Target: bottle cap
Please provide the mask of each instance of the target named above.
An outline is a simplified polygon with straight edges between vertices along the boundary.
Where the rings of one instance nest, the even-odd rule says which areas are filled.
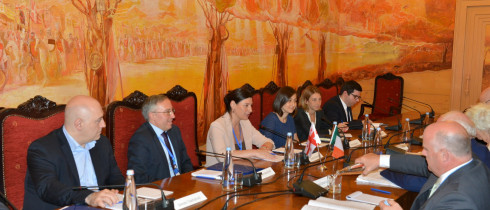
[[[290,137],[292,137],[292,132],[287,132],[287,136]]]
[[[132,169],[128,169],[126,175],[129,176],[133,176],[134,174],[134,170]]]
[[[382,129],[379,127],[375,130],[380,131]]]
[[[410,121],[410,119],[408,118],[406,118],[405,121]]]
[[[365,117],[369,117],[369,114],[365,114]]]
[[[333,121],[333,124],[336,125],[337,125],[337,121]]]
[[[431,114],[428,112],[426,112],[426,116],[429,116]]]
[[[226,150],[227,151],[231,151],[231,147],[227,147]]]

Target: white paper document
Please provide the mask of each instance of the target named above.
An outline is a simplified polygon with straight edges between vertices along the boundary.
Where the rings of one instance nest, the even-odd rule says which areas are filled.
[[[321,160],[319,159],[323,158],[323,155],[320,153],[319,155],[318,152],[316,152],[312,154],[311,155],[309,158],[310,163],[311,162],[315,162]]]
[[[159,199],[162,197],[161,194],[161,190],[154,188],[144,187],[142,187],[137,189],[137,196],[140,197],[150,199],[155,199],[153,200]],[[170,191],[163,190],[163,191],[166,197],[167,196],[174,194],[172,193],[174,192]]]
[[[366,185],[373,185],[390,187],[397,188],[402,188],[387,179],[381,176],[380,172],[385,169],[379,169],[377,170],[372,172],[365,176],[363,175],[359,175],[356,180],[357,184]]]
[[[319,147],[322,148],[320,147],[324,147],[328,145],[329,145],[329,143],[323,142],[324,143],[320,143]],[[304,142],[299,145],[303,146],[306,146],[308,142],[308,141]]]
[[[285,153],[285,149],[286,148],[282,147],[280,148],[279,148],[272,150],[273,152],[280,153],[284,154]],[[304,150],[301,149],[294,149],[294,153],[300,153]]]
[[[359,147],[361,146],[361,142],[357,139],[349,141],[349,147],[352,148]]]
[[[374,205],[378,205],[381,201],[387,200],[388,198],[366,194],[360,191],[358,191],[346,196],[346,199],[349,200],[366,203]]]
[[[222,171],[210,170],[204,169],[202,169],[191,173],[192,176],[194,177],[208,179],[221,180]]]
[[[350,201],[340,200],[336,200],[329,198],[324,197],[320,197],[315,200],[310,200],[307,205],[303,206],[301,210],[326,210],[324,209],[333,210],[371,210],[375,208],[375,205]]]

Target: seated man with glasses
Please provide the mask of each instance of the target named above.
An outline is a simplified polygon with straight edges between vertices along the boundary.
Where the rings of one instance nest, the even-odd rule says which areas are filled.
[[[173,109],[170,99],[164,95],[154,95],[149,97],[144,103],[142,107],[142,112],[143,116],[147,122],[140,126],[131,138],[128,147],[128,169],[133,169],[135,173],[135,179],[136,183],[147,183],[185,173],[194,170],[191,161],[187,153],[185,145],[182,139],[180,129],[171,123],[175,117],[175,109]]]
[[[362,122],[359,120],[353,120],[351,107],[361,101],[361,96],[362,88],[358,82],[354,81],[346,81],[342,86],[340,91],[340,95],[333,97],[326,102],[323,107],[323,110],[327,119],[331,121],[337,121],[339,124],[339,128],[345,128],[356,129],[362,129]],[[344,132],[348,129],[343,129]]]

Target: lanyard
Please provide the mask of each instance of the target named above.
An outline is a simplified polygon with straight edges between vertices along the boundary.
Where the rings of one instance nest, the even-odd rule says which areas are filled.
[[[236,135],[233,126],[232,128],[233,134],[236,142],[240,150],[242,150],[242,144],[238,142],[238,139]],[[241,128],[241,126],[239,126],[240,135],[242,133]]]
[[[173,167],[174,175],[179,175],[180,173],[179,169],[178,168],[177,162],[175,157],[171,151],[167,146],[164,141],[163,141],[159,138],[160,141],[164,147],[164,149],[168,152],[166,153],[170,156],[173,163]],[[170,144],[170,140],[169,138],[169,142]]]

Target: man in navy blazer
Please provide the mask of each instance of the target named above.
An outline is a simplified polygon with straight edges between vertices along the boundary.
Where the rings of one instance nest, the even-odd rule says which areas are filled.
[[[350,129],[362,129],[362,122],[359,120],[355,120],[353,119],[351,107],[361,101],[361,97],[362,87],[355,81],[346,81],[342,86],[340,91],[340,95],[335,96],[328,100],[323,106],[323,110],[327,119],[332,122],[336,121],[339,125],[339,128],[345,127],[348,125]]]
[[[164,95],[152,95],[144,103],[142,109],[142,114],[147,121],[135,132],[130,141],[128,147],[128,169],[133,169],[135,173],[135,179],[136,183],[147,183],[185,173],[193,170],[192,164],[187,152],[185,145],[182,139],[180,129],[171,123],[175,117],[175,109],[173,109],[170,99]]]
[[[64,126],[35,141],[29,146],[27,156],[27,170],[25,180],[24,209],[55,209],[63,206],[77,204],[87,204],[91,206],[104,207],[118,202],[117,191],[105,189],[97,192],[90,190],[73,190],[74,187],[104,185],[123,185],[125,180],[118,167],[113,154],[112,147],[108,139],[100,134],[102,129],[105,125],[103,118],[103,112],[98,101],[88,96],[76,96],[66,104]]]
[[[427,180],[427,177],[419,176],[397,172],[390,170],[385,170],[381,172],[382,176],[401,187],[407,190],[415,192],[419,192]],[[475,137],[478,129],[475,128],[475,125],[470,118],[463,113],[459,111],[451,111],[442,115],[438,118],[438,122],[447,121],[453,121],[458,123],[463,126],[469,135]],[[484,145],[480,143],[473,137],[471,140],[471,149],[473,154],[473,158],[477,158],[483,162],[486,166],[490,168],[490,152],[488,148]]]
[[[381,156],[370,153],[355,160],[355,162],[364,164],[365,168],[363,175],[379,167],[387,167],[396,171],[428,177],[427,181],[423,186],[420,192],[413,203],[411,209],[486,209],[490,204],[488,197],[490,194],[490,170],[478,159],[472,158],[470,138],[468,134],[462,126],[455,122],[450,121],[446,122],[437,122],[428,126],[425,130],[423,136],[424,143],[422,153],[425,157],[417,155],[399,155]],[[400,205],[392,200],[388,200],[390,206],[386,205],[382,202],[379,203],[381,209],[401,209]]]

